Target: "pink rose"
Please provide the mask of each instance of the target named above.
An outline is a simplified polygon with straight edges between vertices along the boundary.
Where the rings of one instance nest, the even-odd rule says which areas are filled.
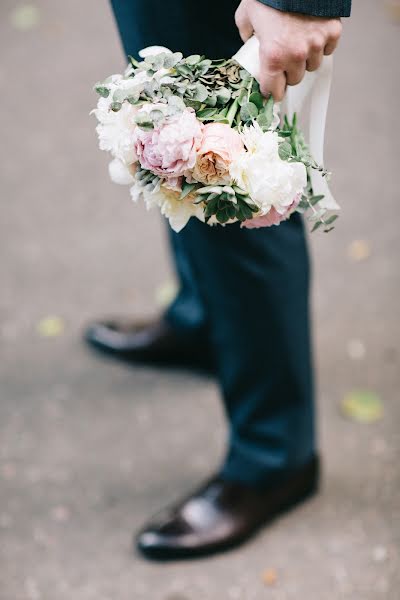
[[[231,128],[229,125],[220,123],[210,123],[204,126],[202,141],[197,156],[196,164],[192,173],[192,177],[196,180],[207,185],[224,184],[228,183],[232,180],[229,172],[229,168],[232,161],[237,155],[244,150],[244,146],[237,131]]]
[[[286,210],[282,215],[272,206],[267,214],[249,219],[242,223],[242,227],[250,229],[256,228],[267,227],[274,225],[279,225],[282,221],[287,220],[297,207],[301,199],[301,194],[298,194],[290,206]]]
[[[142,168],[149,170],[167,180],[172,188],[179,185],[179,178],[183,176],[185,172],[193,168],[196,161],[196,154],[201,142],[202,130],[202,124],[197,119],[193,110],[187,109],[174,117],[170,117],[158,127],[150,131],[145,131],[137,127],[135,131],[135,150]]]

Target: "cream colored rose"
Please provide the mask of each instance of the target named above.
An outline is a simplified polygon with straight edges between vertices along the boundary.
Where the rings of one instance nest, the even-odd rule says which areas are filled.
[[[208,185],[225,184],[231,181],[229,169],[233,159],[240,153],[244,151],[244,146],[239,134],[227,124],[215,123],[210,123],[204,126],[200,147],[197,153],[197,157],[195,166],[191,174],[194,179],[204,184]]]

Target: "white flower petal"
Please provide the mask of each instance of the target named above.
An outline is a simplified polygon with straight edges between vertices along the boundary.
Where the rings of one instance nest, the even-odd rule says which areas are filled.
[[[279,158],[279,142],[278,133],[271,131],[263,132],[257,125],[246,127],[242,135],[247,151],[240,154],[231,164],[230,173],[239,186],[247,190],[252,199],[260,209],[261,214],[267,214],[271,207],[275,208],[278,213],[283,214],[292,203],[297,194],[302,193],[307,183],[307,173],[304,164],[297,162],[290,163]]]
[[[135,180],[130,171],[127,165],[120,160],[116,158],[109,163],[109,173],[111,180],[115,183],[122,185],[129,185],[133,184]]]
[[[142,197],[143,193],[143,189],[140,185],[136,183],[130,188],[130,192],[131,196],[133,202],[137,203]]]
[[[166,47],[154,45],[155,46],[150,46],[142,49],[138,52],[139,56],[144,59],[148,56],[153,56],[162,53],[172,53],[172,51]]]

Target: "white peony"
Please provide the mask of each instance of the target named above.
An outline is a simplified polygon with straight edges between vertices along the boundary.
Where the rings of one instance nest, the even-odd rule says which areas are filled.
[[[132,105],[128,103],[124,103],[118,112],[113,112],[109,107],[108,98],[100,98],[97,109],[94,111],[99,123],[96,128],[99,140],[99,146],[101,150],[109,151],[114,157],[127,164],[131,164],[137,161],[137,157],[135,151],[134,136],[133,134],[136,127],[134,119],[137,109]]]
[[[245,128],[242,134],[242,138],[247,150],[235,157],[230,167],[230,174],[240,187],[246,190],[256,205],[260,208],[261,214],[267,214],[273,206],[279,214],[284,214],[293,201],[297,194],[302,193],[307,184],[307,175],[306,168],[303,163],[283,161],[279,156],[279,138],[277,133],[273,131],[263,132],[259,126],[256,124]]]
[[[130,168],[123,162],[120,159],[116,158],[109,163],[109,173],[111,180],[115,183],[122,185],[132,185],[135,180]]]
[[[160,209],[161,214],[165,216],[169,221],[171,228],[176,232],[181,231],[186,225],[191,217],[195,217],[204,222],[204,213],[200,206],[195,204],[187,197],[180,201],[178,192],[169,189],[164,186],[157,188],[153,191],[149,191],[145,188],[135,185],[130,190],[132,198],[136,203],[142,197],[148,210],[157,207]]]
[[[99,146],[101,150],[109,151],[116,158],[128,165],[137,161],[137,157],[134,149],[133,133],[136,126],[134,118],[138,109],[134,106],[127,102],[123,102],[121,109],[116,112],[112,111],[110,106],[113,101],[113,96],[116,90],[130,90],[134,93],[141,90],[149,79],[145,72],[141,72],[135,77],[125,78],[121,75],[117,74],[110,77],[106,85],[110,92],[108,98],[100,97],[98,101],[97,108],[92,111],[99,122],[96,129],[99,139]]]

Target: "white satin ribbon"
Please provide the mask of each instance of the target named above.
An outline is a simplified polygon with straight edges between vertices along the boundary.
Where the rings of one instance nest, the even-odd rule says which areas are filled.
[[[302,82],[295,86],[288,86],[286,93],[286,112],[291,120],[294,113],[301,114],[306,99],[310,95],[309,136],[309,145],[311,154],[319,165],[324,165],[324,148],[325,130],[332,78],[333,64],[333,56],[325,56],[319,70],[312,72],[306,72]],[[252,36],[233,57],[238,63],[258,79],[260,66],[259,59],[259,43],[256,37]],[[310,169],[312,186],[315,195],[323,195],[324,199],[319,202],[318,206],[330,210],[336,210],[340,208],[331,194],[326,177],[322,177],[321,173],[314,169]]]

